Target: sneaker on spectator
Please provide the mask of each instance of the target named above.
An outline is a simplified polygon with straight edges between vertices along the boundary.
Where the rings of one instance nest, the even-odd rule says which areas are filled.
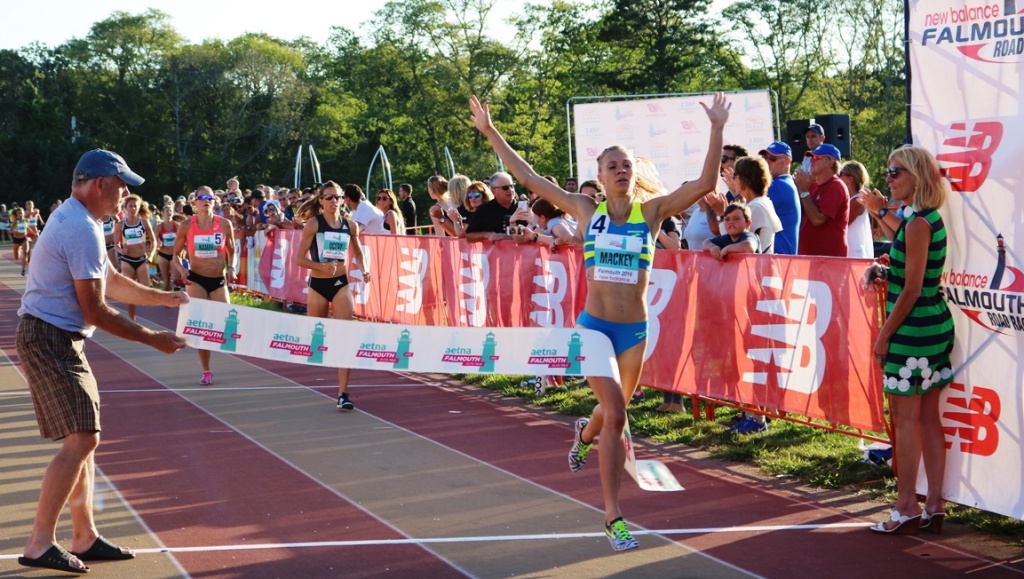
[[[589,419],[585,418],[580,418],[575,422],[574,431],[574,442],[568,456],[570,470],[575,473],[581,471],[585,465],[587,455],[593,443],[584,443],[582,440],[582,433],[584,429],[589,423]]]
[[[620,516],[605,527],[606,535],[615,551],[623,551],[639,547],[638,540],[632,537],[624,520]]]
[[[741,434],[748,434],[767,431],[768,427],[766,422],[761,422],[756,419],[748,417],[746,417],[731,428],[731,430]]]
[[[632,397],[630,402],[635,402],[639,403],[645,400],[645,393],[641,388],[637,388]]]

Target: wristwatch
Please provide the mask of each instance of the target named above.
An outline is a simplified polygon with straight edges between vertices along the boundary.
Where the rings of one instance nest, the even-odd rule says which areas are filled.
[[[801,199],[809,197],[811,195],[809,191],[804,191],[806,192],[801,192],[799,196],[800,196]]]
[[[887,207],[882,207],[877,213],[876,217],[880,219],[884,218],[888,213],[889,211]]]

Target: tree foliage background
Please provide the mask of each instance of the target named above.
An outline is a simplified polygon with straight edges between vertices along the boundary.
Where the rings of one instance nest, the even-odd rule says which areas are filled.
[[[396,183],[411,182],[422,209],[426,206],[425,180],[434,173],[447,174],[446,147],[459,172],[479,178],[496,170],[496,158],[469,123],[466,100],[471,93],[492,100],[497,123],[511,143],[541,172],[564,179],[569,167],[565,113],[566,99],[576,96],[771,89],[779,97],[780,123],[830,113],[850,114],[853,156],[879,176],[889,151],[904,138],[906,102],[902,7],[891,0],[740,0],[720,14],[710,14],[710,0],[554,0],[529,6],[513,20],[517,32],[510,38],[494,37],[486,22],[497,0],[392,0],[367,23],[339,23],[329,41],[320,46],[304,38],[286,41],[258,33],[190,45],[169,25],[169,16],[153,9],[137,14],[115,12],[92,26],[87,36],[53,48],[37,44],[0,52],[0,202],[34,200],[43,207],[68,195],[71,171],[81,153],[96,146],[119,151],[148,182],[138,192],[148,199],[190,191],[205,183],[217,188],[236,174],[244,186],[293,184],[296,148],[314,144],[324,179],[364,184],[375,150],[384,145]],[[373,187],[381,186],[381,172],[375,168]],[[303,186],[313,182],[306,165]]]

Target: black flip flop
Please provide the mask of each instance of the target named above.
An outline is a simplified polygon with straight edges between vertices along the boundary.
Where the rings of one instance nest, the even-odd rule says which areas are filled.
[[[28,567],[41,568],[74,573],[85,573],[89,572],[89,567],[79,568],[71,565],[71,559],[73,555],[58,545],[54,545],[38,558],[18,557],[18,563],[23,566]]]
[[[115,546],[101,536],[96,539],[91,547],[86,551],[82,553],[71,553],[83,561],[116,561],[136,558],[134,553],[124,553],[119,546]]]

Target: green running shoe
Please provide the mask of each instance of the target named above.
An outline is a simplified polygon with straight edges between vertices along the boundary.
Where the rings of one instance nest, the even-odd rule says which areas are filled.
[[[589,423],[589,419],[585,418],[581,418],[576,421],[574,430],[575,434],[574,441],[568,456],[570,470],[575,473],[581,471],[585,465],[587,455],[593,443],[584,443],[582,440],[582,433],[584,429]]]
[[[615,551],[623,551],[639,547],[638,541],[632,537],[622,517],[621,516],[605,527],[606,535]]]

